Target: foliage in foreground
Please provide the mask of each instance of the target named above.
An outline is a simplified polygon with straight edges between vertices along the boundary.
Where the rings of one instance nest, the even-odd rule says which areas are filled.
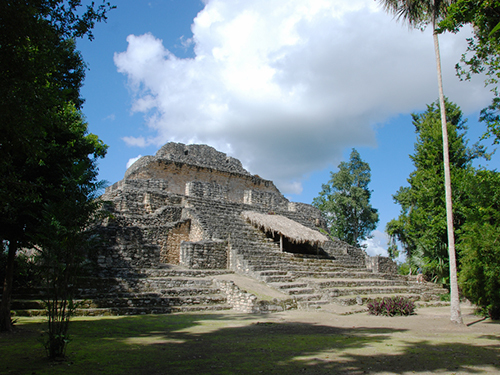
[[[388,297],[380,298],[370,301],[367,305],[369,314],[376,315],[391,316],[407,316],[415,314],[415,305],[414,301],[404,297]]]
[[[56,217],[52,214],[65,202],[71,202],[76,210],[70,208],[65,215],[77,217],[79,208],[87,205],[91,193],[98,189],[97,172],[97,160],[105,155],[106,147],[98,137],[89,133],[81,111],[83,100],[80,95],[85,68],[81,55],[76,49],[75,37],[92,36],[91,30],[95,23],[105,19],[107,11],[112,8],[109,4],[82,6],[80,0],[12,0],[0,2],[0,176],[0,238],[7,254],[5,277],[0,308],[0,331],[12,330],[10,307],[16,254],[18,249],[44,245],[39,233],[46,234],[46,228],[58,221],[61,226],[68,217]]]
[[[469,182],[471,193],[471,207],[468,219],[463,228],[462,235],[462,240],[458,247],[462,261],[462,265],[459,280],[462,291],[467,298],[476,305],[487,315],[496,320],[500,319],[500,219],[500,174],[495,171],[482,170],[477,172]]]
[[[439,25],[442,31],[446,30],[455,33],[459,31],[463,26],[468,24],[472,26],[472,37],[467,38],[467,48],[460,61],[456,66],[457,73],[461,79],[470,80],[473,74],[482,74],[485,79],[485,84],[490,86],[493,96],[491,104],[482,110],[480,120],[485,122],[488,127],[484,137],[493,137],[496,144],[500,143],[500,99],[498,87],[500,76],[500,0],[455,0],[449,7],[446,17]]]
[[[399,217],[390,221],[385,228],[390,237],[392,244],[400,243],[411,267],[416,264],[424,269],[430,279],[446,283],[449,277],[448,258],[448,245],[446,218],[442,140],[439,103],[429,104],[425,113],[412,115],[417,137],[414,154],[410,156],[415,167],[408,179],[409,186],[401,187],[393,197],[395,202],[402,207]],[[460,229],[467,218],[470,201],[469,196],[470,192],[466,183],[473,174],[472,161],[485,154],[484,149],[476,145],[471,147],[467,145],[466,132],[467,128],[460,109],[456,104],[446,101],[451,176],[454,204],[454,226],[457,231],[457,243],[460,239]]]

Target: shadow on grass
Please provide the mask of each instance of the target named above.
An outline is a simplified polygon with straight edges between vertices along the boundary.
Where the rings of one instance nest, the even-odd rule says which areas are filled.
[[[73,339],[68,349],[69,361],[57,364],[50,363],[43,359],[43,352],[36,343],[37,332],[44,327],[38,323],[25,322],[18,333],[0,336],[0,350],[6,370],[0,369],[0,374],[212,374],[294,374],[298,373],[323,374],[356,374],[386,372],[399,374],[415,372],[447,372],[476,373],[485,368],[494,372],[500,372],[500,347],[495,341],[482,346],[464,343],[418,340],[413,341],[408,338],[405,330],[388,328],[340,328],[324,325],[274,321],[267,321],[265,316],[238,314],[177,314],[173,315],[152,315],[90,320],[78,319],[72,322],[71,331]],[[489,337],[482,336],[482,340],[498,340],[497,336]]]

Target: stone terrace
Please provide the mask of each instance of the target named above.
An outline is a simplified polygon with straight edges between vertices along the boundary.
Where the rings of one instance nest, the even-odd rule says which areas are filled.
[[[280,250],[278,238],[272,233],[266,233],[245,221],[241,213],[246,211],[283,216],[307,228],[317,231],[326,228],[320,212],[310,205],[289,202],[271,182],[250,174],[243,169],[240,162],[208,146],[168,143],[153,156],[141,158],[125,173],[125,179],[108,188],[103,197],[111,216],[102,223],[99,232],[104,241],[96,260],[97,276],[83,278],[78,298],[80,303],[78,313],[91,315],[161,313],[186,311],[231,309],[247,312],[270,312],[293,308],[318,308],[331,302],[346,305],[363,304],[370,298],[389,295],[406,295],[418,301],[436,300],[443,291],[432,285],[421,285],[395,274],[395,264],[388,258],[367,256],[363,250],[338,241],[328,240],[319,247],[285,241],[284,251]],[[37,291],[17,291],[12,308],[17,314],[34,315],[41,313],[41,293]],[[263,298],[246,291],[238,282],[244,277],[279,294],[279,298]]]

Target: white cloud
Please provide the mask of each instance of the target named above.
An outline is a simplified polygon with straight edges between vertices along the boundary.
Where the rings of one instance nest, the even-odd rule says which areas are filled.
[[[138,160],[142,157],[142,155],[138,155],[137,157],[129,159],[126,165],[126,167],[127,169]]]
[[[126,144],[130,146],[145,147],[149,145],[151,141],[147,141],[144,137],[123,137],[122,139]]]
[[[388,256],[387,245],[389,238],[387,234],[378,230],[374,230],[371,235],[374,237],[361,242],[363,243],[360,244],[368,246],[365,249],[369,256],[381,255],[384,256]]]
[[[204,8],[192,22],[195,58],[179,59],[164,47],[161,40],[150,34],[128,36],[128,50],[114,55],[118,71],[126,75],[134,95],[132,111],[145,113],[147,126],[157,134],[154,138],[124,137],[126,144],[144,147],[150,145],[160,146],[171,140],[187,143],[207,143],[240,159],[251,172],[274,181],[285,194],[301,191],[300,180],[309,173],[338,163],[345,148],[376,144],[373,126],[399,114],[423,109],[438,97],[434,55],[431,31],[411,31],[380,10],[374,0],[318,0],[305,2],[301,0],[207,0]],[[467,112],[481,108],[487,103],[489,95],[480,79],[472,83],[461,83],[455,76],[454,66],[465,49],[465,35],[444,35],[441,39],[445,92]]]

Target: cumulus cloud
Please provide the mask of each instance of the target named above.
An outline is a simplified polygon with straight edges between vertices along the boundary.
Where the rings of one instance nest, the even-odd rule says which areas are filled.
[[[147,125],[156,135],[150,138],[124,137],[126,144],[142,147],[151,145],[160,146],[169,141],[188,143],[206,143],[241,160],[249,171],[274,181],[285,194],[301,192],[301,179],[309,173],[338,163],[345,148],[376,145],[374,125],[381,124],[396,115],[422,109],[437,98],[435,63],[431,31],[410,31],[381,10],[373,0],[254,0],[207,0],[204,8],[193,21],[191,42],[194,46],[194,58],[180,59],[167,50],[160,39],[151,34],[129,35],[127,51],[116,53],[114,58],[118,71],[126,75],[133,95],[132,111],[144,113]],[[481,80],[468,84],[457,81],[453,67],[465,49],[465,35],[445,35],[441,39],[446,94],[467,112],[481,108],[487,103],[489,95]]]
[[[387,234],[378,230],[376,230],[371,233],[372,236],[373,237],[361,242],[361,246],[362,245],[366,246],[366,251],[368,255],[373,256],[377,255],[388,256],[388,253],[386,248],[389,238]]]

